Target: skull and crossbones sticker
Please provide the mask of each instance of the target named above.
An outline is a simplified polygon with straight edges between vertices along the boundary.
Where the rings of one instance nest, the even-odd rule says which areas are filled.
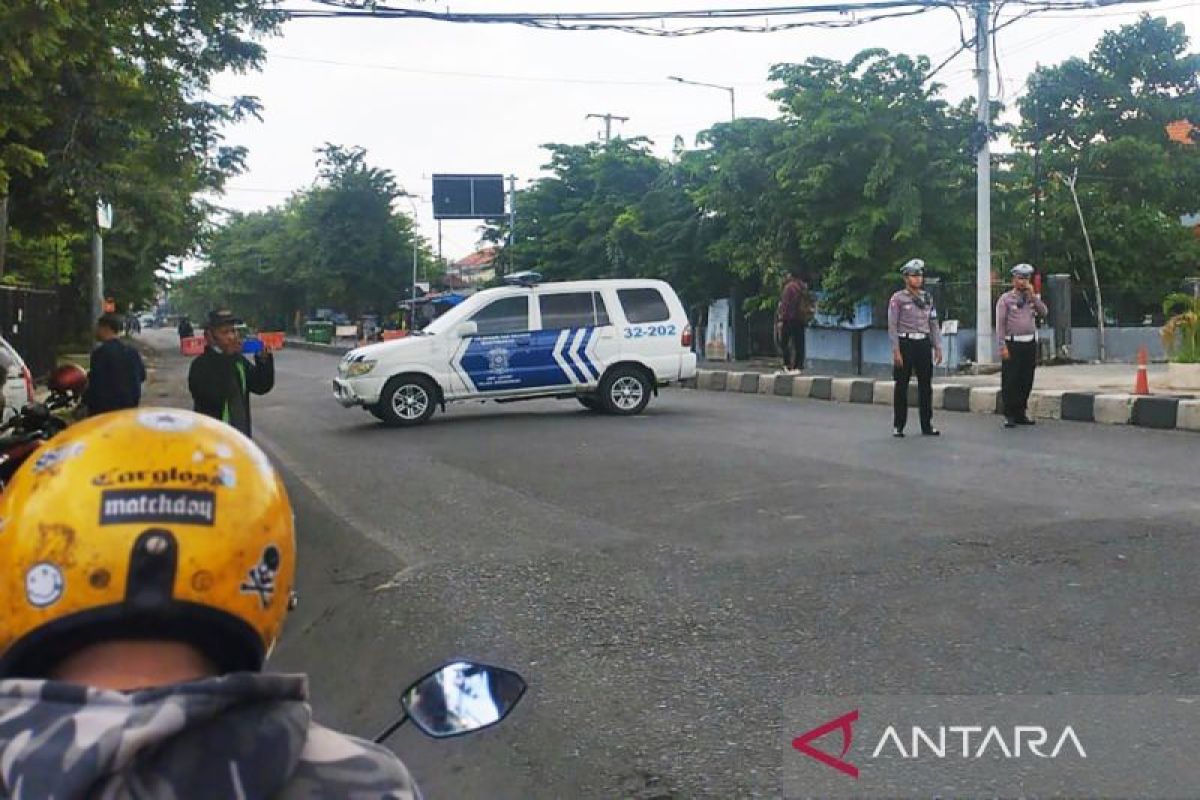
[[[247,579],[241,586],[241,592],[246,593],[254,593],[258,595],[264,609],[270,605],[276,588],[276,579],[281,563],[281,555],[276,545],[268,545],[264,550],[260,559],[247,573]]]

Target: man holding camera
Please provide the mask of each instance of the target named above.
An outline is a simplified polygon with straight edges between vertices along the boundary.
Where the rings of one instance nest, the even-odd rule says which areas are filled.
[[[193,361],[189,373],[189,388],[194,401],[194,410],[227,423],[247,436],[251,436],[250,393],[264,395],[272,389],[274,384],[274,363],[270,348],[265,347],[261,353],[256,353],[252,363],[242,355],[243,342],[236,329],[240,321],[230,311],[222,309],[210,313],[205,326],[206,351]]]

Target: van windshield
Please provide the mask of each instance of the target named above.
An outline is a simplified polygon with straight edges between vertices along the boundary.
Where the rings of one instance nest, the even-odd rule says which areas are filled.
[[[434,335],[445,333],[456,325],[465,318],[465,306],[468,306],[468,301],[464,301],[430,323],[421,330],[421,332]]]

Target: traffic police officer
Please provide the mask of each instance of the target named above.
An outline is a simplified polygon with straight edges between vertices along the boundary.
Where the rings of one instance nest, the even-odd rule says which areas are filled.
[[[1028,264],[1018,264],[1012,268],[1013,288],[1000,296],[996,306],[996,332],[1002,364],[1002,397],[1006,428],[1036,424],[1027,414],[1027,401],[1033,385],[1037,356],[1036,318],[1047,316],[1047,308],[1038,295],[1034,294],[1031,284],[1034,268]]]
[[[941,363],[942,355],[939,325],[932,297],[923,290],[924,262],[920,259],[911,259],[901,268],[906,288],[893,294],[888,305],[888,330],[892,348],[894,368],[894,437],[903,437],[907,418],[908,386],[914,371],[917,378],[921,429],[923,435],[936,436],[941,434],[932,424],[932,375],[934,363]]]

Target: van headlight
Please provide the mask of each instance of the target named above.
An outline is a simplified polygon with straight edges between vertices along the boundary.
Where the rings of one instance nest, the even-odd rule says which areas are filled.
[[[371,372],[376,365],[376,361],[372,360],[364,360],[355,362],[349,364],[345,375],[349,378],[354,378],[363,376]]]

